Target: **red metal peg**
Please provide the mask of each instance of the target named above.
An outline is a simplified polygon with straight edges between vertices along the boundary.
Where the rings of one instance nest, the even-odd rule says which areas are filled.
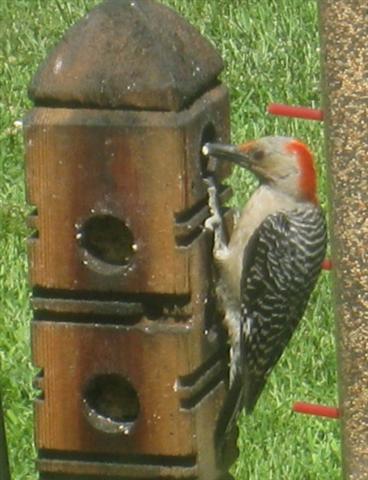
[[[333,267],[332,262],[330,259],[326,258],[322,263],[322,269],[325,270],[332,270]]]
[[[267,112],[274,115],[291,117],[292,118],[299,118],[303,119],[310,120],[322,121],[324,116],[322,110],[307,107],[297,106],[291,106],[283,104],[273,103],[268,106]]]
[[[325,406],[316,404],[312,404],[303,402],[295,402],[292,408],[295,413],[300,413],[310,415],[315,415],[315,416],[331,418],[336,419],[340,418],[340,412],[338,408],[334,407]]]

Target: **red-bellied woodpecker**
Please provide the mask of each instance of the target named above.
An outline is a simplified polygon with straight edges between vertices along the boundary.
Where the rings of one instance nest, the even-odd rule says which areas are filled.
[[[217,276],[216,291],[224,316],[224,323],[229,335],[230,349],[230,388],[227,406],[227,427],[243,406],[248,414],[252,411],[271,371],[284,351],[304,312],[320,271],[326,248],[327,237],[324,215],[318,203],[316,192],[316,177],[312,155],[308,148],[298,140],[287,137],[266,137],[238,146],[209,143],[203,147],[203,153],[215,159],[232,161],[254,173],[260,181],[260,186],[252,195],[243,210],[235,226],[229,242],[226,241],[213,177],[207,177],[210,208],[212,215],[206,222],[206,227],[214,231],[214,246],[213,253]]]

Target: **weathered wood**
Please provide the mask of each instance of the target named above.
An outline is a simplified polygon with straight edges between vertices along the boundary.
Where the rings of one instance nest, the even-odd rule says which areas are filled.
[[[36,417],[38,421],[37,443],[41,449],[124,454],[136,452],[139,446],[139,454],[190,455],[195,441],[190,433],[194,417],[201,414],[200,410],[192,414],[188,412],[204,398],[207,393],[208,384],[216,382],[219,389],[223,391],[224,368],[220,347],[214,345],[204,353],[196,340],[198,336],[195,327],[189,328],[187,324],[177,324],[167,318],[167,325],[142,320],[135,328],[112,325],[80,325],[43,321],[36,321],[33,326],[33,348],[35,365],[41,368],[46,367],[42,387],[44,397],[36,403]],[[139,395],[139,416],[134,428],[134,435],[123,437],[102,435],[89,424],[84,407],[85,391],[90,380],[106,373],[113,373],[129,380]],[[78,437],[70,429],[70,422],[79,433]],[[199,370],[205,360],[207,368]],[[185,382],[185,378],[191,374],[190,381]],[[71,392],[83,392],[72,396]]]
[[[198,214],[206,204],[206,189],[201,176],[200,152],[203,130],[210,124],[217,124],[219,138],[224,138],[227,112],[227,94],[224,87],[217,87],[204,95],[189,109],[179,113],[108,111],[74,109],[36,108],[24,119],[27,142],[27,177],[29,202],[37,207],[37,219],[33,223],[40,233],[30,241],[31,284],[47,289],[86,291],[104,291],[145,292],[181,295],[189,292],[188,264],[189,250],[176,248],[178,240],[181,247],[192,242],[202,231],[204,218]],[[91,248],[84,248],[84,226],[91,218],[119,219],[131,230],[133,239],[131,262],[103,262],[104,254],[118,257],[125,244],[117,238],[119,231],[111,227],[111,238],[107,222],[104,235],[99,230],[89,244],[100,242],[102,254],[94,256]],[[182,233],[175,237],[172,220],[178,217],[177,226],[185,215],[187,224],[192,221],[187,233]],[[40,158],[47,158],[47,162],[41,162]]]
[[[367,19],[368,9],[366,0],[320,0],[320,17],[322,46],[324,105],[327,151],[328,155],[329,201],[331,216],[331,244],[334,269],[333,270],[334,301],[337,329],[340,405],[342,428],[342,444],[344,479],[361,480],[368,478],[368,433],[367,422],[368,400],[368,371],[367,367],[368,347],[368,278],[367,274],[368,202],[368,170],[367,166],[368,150],[367,132],[368,118],[368,24]]]
[[[235,439],[229,439],[224,452],[217,451],[213,434],[227,391],[227,351],[213,295],[210,236],[203,228],[208,215],[207,190],[203,178],[210,173],[216,176],[223,203],[231,192],[221,183],[228,170],[207,163],[200,150],[206,141],[229,141],[229,104],[227,90],[215,80],[223,64],[206,41],[173,12],[150,0],[132,2],[111,0],[104,3],[70,31],[40,69],[30,89],[36,105],[25,120],[28,202],[35,207],[30,219],[29,266],[35,316],[32,327],[33,359],[40,372],[34,384],[41,392],[35,403],[36,441],[40,479],[140,479],[178,478],[216,480],[231,478],[226,471],[236,456]],[[160,26],[167,21],[165,32]]]
[[[168,111],[178,111],[187,106],[210,85],[215,83],[223,67],[222,59],[209,42],[182,18],[171,9],[152,0],[108,0],[96,8],[67,32],[64,38],[49,55],[46,62],[42,64],[30,87],[30,94],[37,105],[89,106],[93,108],[134,109]]]

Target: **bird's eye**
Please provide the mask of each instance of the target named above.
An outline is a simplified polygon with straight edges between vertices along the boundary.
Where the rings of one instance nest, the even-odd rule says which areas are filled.
[[[254,151],[252,155],[254,159],[258,161],[263,159],[265,154],[263,150],[258,150]]]

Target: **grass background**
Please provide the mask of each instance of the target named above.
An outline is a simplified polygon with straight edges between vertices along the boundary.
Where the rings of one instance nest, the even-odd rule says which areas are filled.
[[[30,362],[29,335],[30,314],[26,264],[25,219],[28,210],[25,203],[22,135],[13,125],[32,106],[27,97],[27,86],[38,65],[66,29],[98,2],[93,0],[0,0],[0,227],[0,363],[0,386],[5,406],[11,465],[14,480],[32,480],[36,478],[33,465],[34,451],[32,443],[32,370]],[[222,77],[231,91],[233,141],[237,142],[267,134],[285,134],[300,137],[312,146],[316,155],[320,180],[320,197],[324,207],[326,202],[322,127],[319,123],[270,117],[265,114],[266,105],[271,101],[314,106],[320,105],[320,80],[318,27],[316,2],[312,0],[163,0],[188,18],[218,49],[227,63]],[[287,352],[274,372],[253,416],[241,418],[239,442],[241,454],[233,470],[236,479],[334,480],[340,477],[339,427],[337,422],[292,414],[291,405],[296,400],[336,404],[336,373],[332,317],[330,303],[330,283],[328,273],[323,273],[309,307],[306,317]],[[235,205],[243,203],[254,181],[240,171],[232,178]]]

